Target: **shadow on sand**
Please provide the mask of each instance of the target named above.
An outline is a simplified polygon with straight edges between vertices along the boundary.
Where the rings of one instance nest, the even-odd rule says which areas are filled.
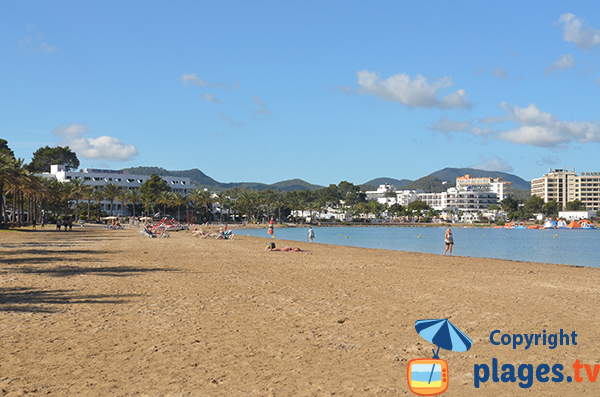
[[[131,298],[139,295],[89,295],[79,294],[72,290],[43,290],[27,288],[0,288],[0,312],[20,312],[43,313],[52,313],[60,310],[52,305],[93,304],[120,304],[129,302],[125,298]]]
[[[30,274],[47,275],[53,277],[67,277],[79,275],[94,275],[118,277],[122,277],[154,272],[178,272],[178,269],[154,268],[127,266],[86,266],[64,265],[50,267],[36,266],[23,266],[12,268],[0,268],[0,274],[13,274],[17,273],[24,274]]]

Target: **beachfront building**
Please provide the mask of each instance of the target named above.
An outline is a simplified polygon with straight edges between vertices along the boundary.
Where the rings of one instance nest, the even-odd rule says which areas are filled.
[[[510,194],[512,194],[513,190],[512,183],[504,180],[500,177],[496,178],[488,177],[473,177],[469,174],[456,178],[456,188],[462,191],[483,191],[496,193],[497,197],[501,200],[505,199]]]
[[[592,211],[600,211],[600,172],[583,172],[578,176],[573,168],[570,172],[566,167],[563,169],[550,169],[548,173],[541,177],[531,180],[531,194],[536,195],[544,199],[544,202],[556,201],[563,210],[566,209],[567,202],[578,200],[582,202],[586,209]]]
[[[588,211],[559,211],[558,215],[559,219],[564,219],[568,221],[574,221],[572,220],[578,221],[584,219],[594,219],[598,216],[596,211],[592,211],[586,210]]]
[[[434,193],[423,193],[425,192],[417,194],[417,199],[423,201],[430,207],[435,210],[439,211],[443,211],[449,209],[448,202],[448,192]]]
[[[367,201],[368,200],[375,200],[382,204],[386,204],[390,206],[394,204],[398,204],[406,207],[410,203],[414,201],[419,200],[418,195],[425,192],[421,190],[396,190],[394,186],[389,184],[379,185],[376,191],[365,191]]]
[[[475,212],[487,210],[488,207],[493,204],[498,205],[499,202],[497,193],[491,191],[479,190],[474,191],[470,190],[461,190],[457,188],[449,188],[447,191],[447,203],[448,207],[456,209],[459,211],[464,211]]]
[[[43,173],[38,175],[47,179],[54,179],[61,183],[67,183],[74,180],[80,180],[86,185],[96,188],[102,188],[110,183],[117,185],[119,188],[127,190],[139,189],[144,182],[150,179],[151,175],[138,175],[130,174],[126,171],[102,169],[95,169],[87,168],[77,171],[66,171],[65,165],[51,165],[50,173]],[[185,195],[195,187],[190,183],[190,178],[184,177],[159,176],[171,187],[172,192],[180,193]],[[110,202],[106,200],[100,203],[101,210],[110,213]],[[113,216],[121,212],[121,208],[119,203],[114,203],[113,208]]]

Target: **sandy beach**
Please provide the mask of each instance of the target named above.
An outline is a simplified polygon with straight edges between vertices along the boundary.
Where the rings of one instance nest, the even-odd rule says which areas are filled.
[[[582,369],[583,382],[541,382],[534,378],[529,388],[519,387],[519,382],[487,381],[474,388],[474,366],[493,363],[518,365],[562,364],[564,377],[573,376],[575,360],[591,365],[600,363],[599,269],[509,261],[401,252],[301,243],[306,253],[267,252],[263,249],[269,239],[236,235],[233,240],[198,239],[187,232],[172,232],[169,239],[142,238],[136,229],[108,230],[97,227],[74,228],[72,232],[40,231],[32,232],[0,231],[0,395],[117,396],[384,396],[412,395],[407,383],[407,365],[411,359],[432,357],[433,344],[420,337],[413,326],[418,319],[448,318],[474,341],[468,352],[439,351],[449,368],[448,396],[600,395],[600,382],[591,383]],[[492,345],[489,333],[498,329],[497,341],[502,334],[557,334],[562,329],[566,334],[577,333],[577,345],[533,346]],[[278,246],[299,244],[275,239]]]

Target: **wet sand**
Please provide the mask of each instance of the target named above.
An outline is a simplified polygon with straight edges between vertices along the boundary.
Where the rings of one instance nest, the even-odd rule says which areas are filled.
[[[188,232],[173,232],[168,239],[143,239],[137,230],[107,230],[93,227],[75,228],[71,231],[0,232],[0,396],[35,395],[132,396],[388,396],[411,395],[407,383],[407,363],[414,358],[431,358],[434,345],[421,338],[414,329],[416,319],[448,318],[474,341],[469,352],[440,351],[440,357],[448,362],[450,383],[447,396],[546,395],[600,395],[600,381],[592,384],[582,368],[583,382],[542,383],[534,379],[531,388],[522,388],[516,383],[493,382],[491,378],[478,389],[474,387],[474,365],[479,364],[520,364],[563,364],[563,376],[573,376],[573,362],[600,363],[599,269],[486,259],[435,255],[302,243],[307,253],[266,252],[263,248],[271,239],[239,236],[229,241],[195,238]],[[517,347],[490,344],[490,332],[500,330],[502,334],[556,333],[576,331],[578,345]],[[278,246],[300,244],[275,239]]]

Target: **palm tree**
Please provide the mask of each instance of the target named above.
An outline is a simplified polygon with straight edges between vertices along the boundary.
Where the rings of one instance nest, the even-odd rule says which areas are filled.
[[[82,196],[83,187],[84,183],[81,179],[74,179],[76,180],[72,180],[69,184],[69,194],[70,198],[75,200],[75,221],[79,221],[78,212],[78,202],[79,200]]]
[[[101,188],[96,188],[98,189],[94,190],[94,198],[97,203],[99,207],[99,211],[98,215],[100,215],[100,205],[102,201],[106,198],[105,191],[105,190]]]
[[[227,199],[227,195],[225,192],[221,191],[222,192],[217,193],[217,196],[216,201],[219,203],[220,207],[219,218],[219,222],[222,223],[222,218],[223,210],[225,206],[225,202]]]
[[[10,182],[13,176],[14,172],[13,161],[12,163],[13,157],[9,155],[4,153],[0,153],[0,217],[1,215],[0,223],[6,223],[6,210],[4,204],[4,188],[5,182]]]
[[[128,195],[128,191],[124,189],[120,189],[118,195],[117,194],[117,199],[121,204],[121,217],[125,216],[124,215],[124,207],[126,204]]]
[[[212,212],[212,205],[213,201],[210,192],[206,190],[202,190],[200,193],[201,197],[201,205],[205,207],[206,220],[208,221],[209,216]]]
[[[243,212],[242,212],[247,218],[247,220],[250,214],[249,209],[249,208],[252,203],[252,193],[248,190],[243,190],[240,194],[237,200],[236,205],[238,205],[240,209],[243,208]]]
[[[261,199],[261,204],[265,205],[266,207],[267,218],[271,217],[271,208],[276,199],[277,193],[271,189],[266,189],[262,191],[260,195]]]
[[[82,198],[87,201],[88,205],[87,206],[87,220],[89,223],[90,217],[91,202],[94,198],[94,191],[92,187],[88,185],[84,185],[82,189]]]
[[[156,203],[158,204],[162,204],[163,206],[163,215],[166,215],[166,210],[168,205],[171,205],[172,201],[173,201],[171,192],[163,191],[156,198]]]
[[[140,202],[144,205],[147,217],[148,216],[150,216],[150,212],[153,204],[154,204],[154,196],[150,194],[141,194],[140,198]]]
[[[282,224],[281,210],[286,204],[284,197],[282,194],[278,194],[273,203],[274,206],[278,209],[278,213],[279,223]]]
[[[177,206],[178,215],[177,219],[179,223],[180,221],[180,207],[187,204],[187,197],[181,193],[173,193],[172,196],[172,201],[173,205]]]
[[[140,201],[141,197],[141,193],[136,189],[131,190],[127,191],[127,203],[131,203],[133,207],[133,211],[132,216],[135,217],[135,204]]]
[[[113,210],[113,203],[119,194],[119,187],[115,184],[111,183],[107,183],[109,184],[106,184],[103,190],[104,190],[104,194],[105,198],[109,200],[110,204],[110,212],[111,216],[114,215]]]
[[[192,221],[195,222],[194,219],[197,209],[198,206],[201,205],[202,199],[202,195],[201,190],[197,189],[193,189],[187,196],[193,207],[193,213],[194,215]]]
[[[10,183],[8,191],[12,193],[13,199],[12,223],[16,222],[19,227],[21,226],[22,203],[23,199],[23,190],[29,177],[29,173],[25,167],[23,158],[13,159],[11,161],[9,176],[7,180]],[[19,205],[19,197],[21,202]]]

